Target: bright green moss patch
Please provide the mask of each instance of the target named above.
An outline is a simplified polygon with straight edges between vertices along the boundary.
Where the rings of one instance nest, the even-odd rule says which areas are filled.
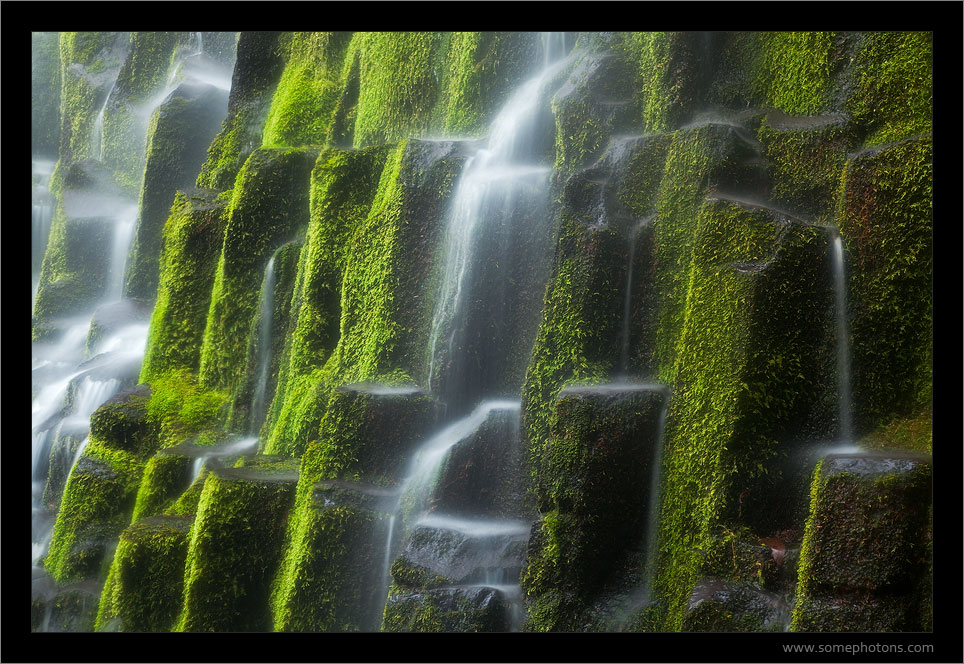
[[[265,123],[262,145],[267,147],[280,146],[320,145],[326,143],[329,129],[329,121],[339,98],[342,64],[352,33],[295,32],[290,36],[287,46],[287,61],[274,95]]]
[[[853,65],[854,86],[846,107],[864,132],[866,145],[880,145],[910,136],[929,133],[932,126],[932,77],[933,59],[932,34],[925,32],[869,32],[864,38]]]
[[[227,399],[226,393],[201,389],[192,374],[185,370],[174,370],[151,378],[152,393],[148,408],[148,418],[159,427],[159,448],[167,447],[185,440],[188,436],[202,432],[212,432],[216,436]]]
[[[764,105],[771,105],[789,114],[804,115],[815,115],[827,109],[831,101],[834,34],[827,32],[764,32],[757,35],[758,40],[755,51],[757,76],[754,87]]]
[[[219,389],[233,390],[242,376],[247,341],[258,304],[258,292],[269,257],[278,246],[301,235],[308,224],[308,190],[310,169],[318,153],[316,149],[259,149],[250,156],[238,176],[224,237],[224,243],[215,277],[201,351],[199,378],[202,384]]]
[[[98,632],[110,626],[110,631],[141,632],[168,632],[173,625],[181,604],[185,562],[191,518],[182,517],[157,517],[133,523],[121,535],[105,588],[102,594],[95,627]]]
[[[261,459],[262,468],[215,469],[207,477],[197,510],[188,548],[184,580],[183,607],[173,631],[271,631],[271,616],[268,603],[269,586],[279,563],[288,511],[292,503],[296,481],[290,473],[290,463],[273,458]]]
[[[173,369],[197,370],[200,363],[200,348],[210,303],[211,289],[223,240],[226,217],[224,205],[214,202],[212,192],[195,190],[190,192],[178,192],[165,227],[159,263],[160,269],[158,292],[140,376],[142,382],[151,382],[155,376]]]

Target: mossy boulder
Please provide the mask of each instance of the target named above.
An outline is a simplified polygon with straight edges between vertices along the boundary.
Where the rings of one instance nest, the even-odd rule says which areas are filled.
[[[200,382],[207,387],[230,390],[236,387],[242,375],[246,342],[257,307],[257,297],[265,266],[276,247],[300,236],[307,227],[309,214],[308,201],[309,175],[318,153],[318,149],[279,149],[258,149],[248,159],[238,176],[238,183],[234,190],[224,236],[224,241],[211,293],[211,303],[201,349]]]
[[[395,501],[394,493],[384,488],[359,483],[330,480],[313,485],[310,506],[299,513],[301,523],[294,549],[302,552],[297,565],[285,567],[273,597],[275,631],[334,632],[377,631],[381,618],[381,612],[388,589],[386,559],[394,522],[391,514]]]
[[[219,631],[270,631],[271,615],[268,601],[269,587],[279,564],[288,512],[292,504],[297,477],[297,464],[275,457],[257,457],[247,465],[234,468],[214,467],[206,479],[191,532],[184,578],[183,608],[172,631],[202,632]]]
[[[921,581],[928,574],[927,559],[928,520],[931,491],[931,461],[930,456],[892,451],[829,455],[820,462],[814,471],[810,513],[801,552],[798,593],[791,629],[795,631],[913,631],[921,629]]]
[[[162,235],[177,190],[186,190],[191,188],[207,155],[207,147],[217,132],[226,113],[227,93],[213,86],[183,83],[165,99],[152,116],[148,127],[146,152],[142,184],[140,188],[138,222],[128,262],[124,291],[126,297],[154,300],[158,285]]]
[[[99,631],[152,632],[169,632],[181,608],[185,561],[192,518],[188,517],[153,517],[135,522],[121,533],[118,545],[101,599],[95,627]]]
[[[661,443],[661,416],[667,396],[664,387],[641,384],[605,385],[566,388],[559,395],[548,444],[543,456],[536,490],[542,518],[534,527],[522,580],[530,608],[529,630],[536,631],[574,630],[581,624],[579,616],[604,585],[615,577],[619,567],[644,550],[653,533],[646,533],[654,468]]]
[[[454,633],[503,632],[509,630],[510,609],[504,592],[500,589],[482,586],[440,588],[419,592],[408,592],[393,594],[386,605],[382,632],[450,632]]]
[[[160,257],[160,271],[158,292],[151,319],[151,325],[141,369],[141,380],[146,382],[163,373],[174,369],[197,370],[200,363],[200,351],[211,298],[211,290],[222,246],[226,221],[226,204],[218,200],[214,191],[190,190],[176,193],[165,228]]]
[[[58,586],[43,569],[34,567],[32,571],[31,586],[31,632],[93,632],[97,609],[97,599],[101,592],[101,583],[93,581],[81,581]]]

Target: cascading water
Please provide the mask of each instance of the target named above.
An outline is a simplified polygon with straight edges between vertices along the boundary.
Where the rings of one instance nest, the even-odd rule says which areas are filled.
[[[632,311],[633,279],[637,237],[642,229],[650,223],[651,219],[647,218],[639,221],[630,229],[627,274],[624,301],[621,336],[621,350],[619,367],[620,375],[624,377],[629,375],[630,331],[630,326]]]
[[[44,504],[45,491],[51,478],[54,448],[61,447],[61,455],[69,454],[71,473],[90,439],[86,433],[92,413],[126,385],[133,386],[146,344],[148,323],[139,321],[103,330],[103,337],[90,347],[85,342],[97,319],[95,311],[121,304],[125,268],[138,218],[138,205],[101,192],[96,185],[79,192],[75,200],[87,208],[80,216],[98,216],[114,220],[109,264],[105,266],[103,299],[91,304],[90,310],[70,320],[55,321],[57,331],[52,339],[34,342],[32,349],[32,561],[35,579],[44,574],[38,567],[50,543],[57,504]],[[41,259],[46,249],[53,206],[47,187],[54,163],[33,159],[33,222],[31,240],[34,268],[33,295],[36,299]],[[229,88],[231,77],[214,63],[200,63],[194,68],[180,68],[180,61],[189,56],[200,59],[204,49],[199,32],[195,44],[172,65],[180,78],[189,78],[225,89]],[[117,85],[115,80],[93,122],[89,139],[91,157],[103,160],[104,118],[110,98]],[[167,89],[134,111],[143,119],[139,140],[146,141],[147,119],[172,91]],[[69,474],[60,480],[63,486],[69,480]]]
[[[267,262],[262,287],[262,296],[260,306],[260,322],[257,342],[258,372],[252,401],[249,430],[254,433],[260,428],[265,416],[266,394],[271,355],[271,333],[274,302],[274,288],[275,284],[274,267],[274,255]]]
[[[400,525],[406,536],[419,527],[448,532],[457,539],[478,540],[476,546],[484,550],[492,534],[479,533],[478,522],[469,515],[441,516],[432,504],[438,479],[453,448],[475,434],[490,418],[504,412],[513,417],[512,444],[518,448],[521,376],[514,375],[508,361],[512,345],[529,343],[538,323],[524,314],[539,307],[547,276],[544,267],[551,252],[552,238],[545,211],[552,135],[545,132],[550,82],[566,67],[564,33],[544,33],[542,66],[535,76],[516,89],[491,125],[487,140],[466,162],[453,196],[444,243],[444,262],[428,346],[428,385],[443,403],[450,424],[419,447],[401,489],[386,548],[390,555],[395,532]],[[495,550],[482,554],[487,573],[463,582],[469,587],[480,585],[497,590],[509,607],[509,630],[518,630],[522,621],[521,591],[517,583],[522,559],[507,563]],[[527,540],[528,524],[518,518],[486,520],[486,533],[507,531],[513,538]],[[388,568],[394,556],[386,555],[385,583],[387,592]]]
[[[849,333],[848,331],[846,303],[846,282],[842,236],[838,233],[834,233],[833,242],[833,266],[836,318],[838,399],[840,424],[838,439],[842,444],[853,444],[850,383]]]

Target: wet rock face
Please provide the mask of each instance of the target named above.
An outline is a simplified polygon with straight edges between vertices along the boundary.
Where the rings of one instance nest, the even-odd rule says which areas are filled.
[[[389,598],[385,611],[383,631],[396,632],[505,632],[508,627],[508,604],[502,591],[495,588],[478,586],[474,587],[442,588],[420,592],[396,594]]]
[[[431,504],[431,509],[440,513],[458,516],[493,517],[521,517],[526,514],[524,502],[525,492],[519,436],[519,411],[508,410],[493,410],[480,427],[472,435],[453,446],[441,472]]]
[[[931,461],[927,455],[892,453],[829,455],[817,466],[812,493],[812,506],[801,553],[800,581],[793,625],[794,631],[873,631],[881,629],[920,630],[922,593],[927,571],[928,514],[931,490]]]
[[[421,569],[431,576],[446,579],[455,584],[488,583],[502,585],[517,583],[529,534],[528,524],[521,522],[465,520],[428,516],[415,526],[400,557],[402,569]]]
[[[729,584],[718,580],[708,579],[699,582],[691,594],[683,625],[682,631],[693,632],[737,632],[784,631],[789,619],[789,607],[779,596],[748,586]]]
[[[641,384],[612,384],[566,388],[560,393],[539,486],[541,522],[534,526],[523,583],[532,605],[530,615],[536,615],[539,629],[577,630],[582,623],[578,616],[627,561],[645,551],[648,509],[653,466],[661,436],[661,415],[666,394],[660,386]]]

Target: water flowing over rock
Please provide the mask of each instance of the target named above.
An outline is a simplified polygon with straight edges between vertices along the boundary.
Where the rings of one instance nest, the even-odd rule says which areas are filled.
[[[933,635],[935,612],[933,542],[945,533],[933,517],[932,263],[933,45],[936,32],[910,31],[518,32],[65,32],[32,34],[31,417],[31,631],[158,632],[907,632],[907,644]],[[736,651],[773,660],[767,646]]]

